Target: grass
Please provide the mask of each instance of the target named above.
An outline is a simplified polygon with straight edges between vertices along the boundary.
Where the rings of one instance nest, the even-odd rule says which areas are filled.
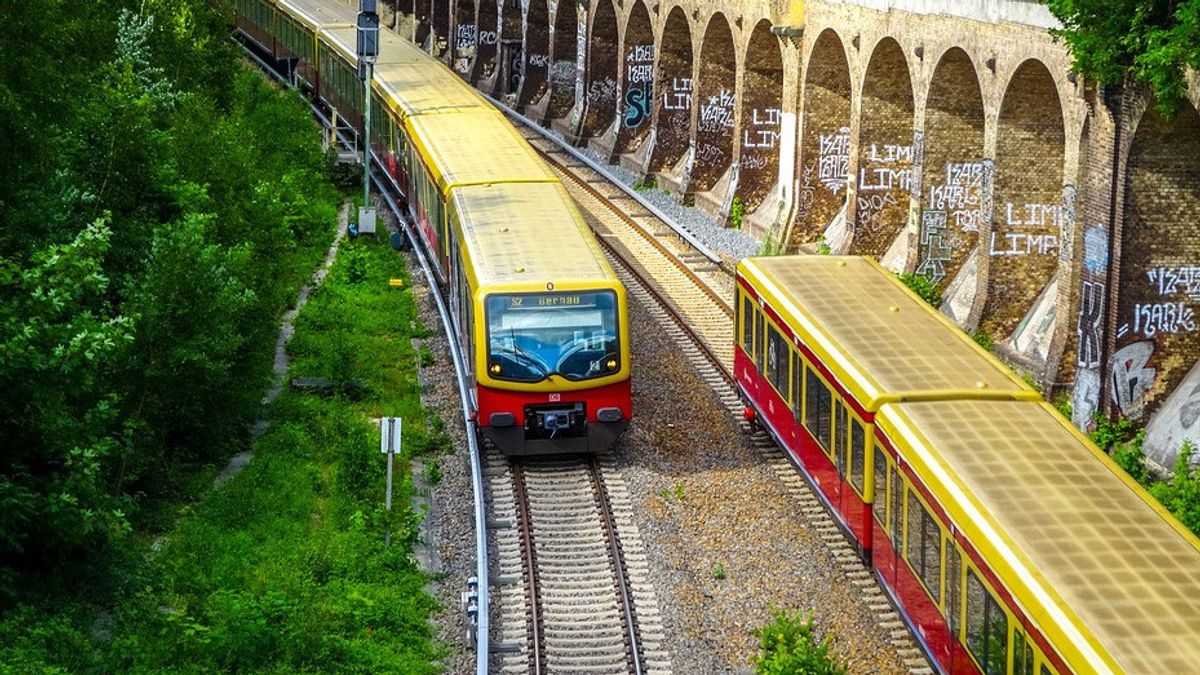
[[[48,608],[26,607],[8,614],[0,627],[0,672],[378,672],[435,673],[447,647],[435,643],[428,620],[437,605],[422,589],[429,578],[418,569],[410,552],[418,537],[419,517],[406,507],[413,492],[408,460],[416,454],[435,454],[447,445],[444,429],[432,423],[419,400],[411,336],[421,329],[410,293],[388,288],[388,277],[409,276],[387,244],[363,240],[345,243],[324,286],[316,290],[296,321],[290,375],[318,375],[364,383],[361,400],[285,391],[269,409],[270,429],[254,443],[255,458],[240,474],[196,503],[178,510],[176,526],[156,545],[145,539],[118,552],[107,568],[120,571],[105,608],[85,603],[59,604],[54,614]],[[370,417],[402,416],[406,440],[396,470],[392,512],[382,510],[385,477],[377,430]],[[392,547],[384,547],[384,530],[391,525]]]

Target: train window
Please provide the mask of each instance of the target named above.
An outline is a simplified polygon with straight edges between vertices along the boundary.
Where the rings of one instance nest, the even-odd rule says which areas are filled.
[[[887,496],[886,492],[888,469],[886,457],[879,447],[875,447],[873,455],[874,471],[874,487],[873,502],[876,506],[875,513],[885,532],[889,531],[887,516]]]
[[[848,455],[848,451],[847,416],[845,407],[839,402],[834,403],[836,426],[836,434],[834,438],[834,446],[836,449],[836,463],[839,476],[844,477],[846,474],[846,466]]]
[[[754,357],[757,369],[760,373],[764,370],[766,336],[765,335],[765,324],[763,311],[756,311],[755,316],[755,330]]]
[[[856,418],[850,418],[851,433],[849,440],[851,459],[851,482],[860,494],[865,496],[865,440],[863,426]]]
[[[958,640],[960,635],[961,597],[961,561],[960,554],[952,538],[948,538],[946,544],[947,553],[946,558],[946,601],[944,615],[947,619],[950,632],[954,639]]]
[[[789,350],[786,342],[778,330],[772,325],[767,326],[767,377],[786,402],[788,398],[788,360]]]
[[[1003,675],[1007,669],[1007,616],[998,603],[978,578],[974,570],[968,568],[966,578],[966,645],[969,652],[975,659],[985,675]]]
[[[920,501],[915,492],[910,489],[907,496],[908,504],[906,531],[906,558],[914,572],[921,580],[935,603],[938,604],[940,596],[941,530],[939,525]]]
[[[743,295],[741,321],[741,345],[748,354],[753,354],[752,344],[753,338],[753,319],[754,311],[753,302],[749,295]]]
[[[797,420],[802,419],[803,407],[803,385],[802,381],[803,365],[801,360],[795,351],[790,351],[791,370],[791,374],[793,398],[792,399],[794,412]]]
[[[892,535],[892,544],[897,557],[901,555],[902,535],[902,525],[903,521],[902,508],[903,487],[899,464],[897,463],[891,470],[891,501],[889,511],[890,530]]]
[[[1012,673],[1015,675],[1034,675],[1034,655],[1032,647],[1027,641],[1023,632],[1017,630],[1014,631],[1013,652],[1013,666]]]
[[[806,369],[806,400],[805,425],[827,454],[832,452],[833,448],[831,441],[831,395],[829,390],[811,367]]]

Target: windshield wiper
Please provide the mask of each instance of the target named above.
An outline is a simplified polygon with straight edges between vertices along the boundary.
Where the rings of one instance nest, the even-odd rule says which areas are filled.
[[[518,354],[531,364],[537,366],[541,377],[545,377],[549,375],[548,368],[538,359],[533,355],[525,351],[515,340],[515,329],[510,328],[510,341],[512,345],[514,353]]]

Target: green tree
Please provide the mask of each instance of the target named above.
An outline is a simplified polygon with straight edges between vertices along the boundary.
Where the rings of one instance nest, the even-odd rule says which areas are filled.
[[[1177,457],[1172,478],[1168,481],[1154,484],[1150,489],[1153,496],[1166,506],[1181,522],[1193,532],[1200,536],[1200,469],[1191,466],[1190,461],[1196,450],[1193,442],[1189,441],[1184,443]]]
[[[1185,99],[1187,87],[1185,77],[1186,67],[1200,69],[1200,0],[1169,0],[1154,2],[1139,0],[1047,0],[1047,5],[1064,27],[1053,32],[1070,46],[1076,71],[1105,84],[1117,84],[1129,80],[1150,86],[1163,113],[1170,114],[1177,110]]]
[[[103,464],[120,453],[124,441],[115,415],[119,396],[106,382],[115,360],[130,341],[129,323],[104,300],[109,281],[101,269],[112,232],[102,220],[83,229],[70,244],[50,246],[34,255],[28,266],[0,257],[0,410],[0,437],[4,437],[5,459],[0,476],[0,592],[9,593],[19,568],[41,566],[76,548],[110,540],[126,531],[126,501],[114,494],[105,479]]]

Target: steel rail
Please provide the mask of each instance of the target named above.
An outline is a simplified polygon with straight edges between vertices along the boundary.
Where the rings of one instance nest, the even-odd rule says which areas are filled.
[[[482,462],[475,422],[471,411],[473,407],[468,392],[465,361],[453,336],[453,326],[448,308],[438,288],[432,264],[414,232],[410,222],[393,195],[401,194],[399,187],[389,175],[385,184],[379,177],[378,172],[373,170],[370,175],[372,181],[396,218],[402,232],[415,252],[431,290],[447,340],[455,370],[470,457],[476,538],[476,614],[475,639],[477,675],[487,675],[490,655],[489,600],[489,568],[487,544],[486,505],[484,496]],[[235,39],[244,49],[249,57],[276,80],[292,85],[278,71],[246,45]],[[313,100],[308,99],[298,87],[292,88],[311,108],[315,116],[328,129],[333,123]],[[335,129],[335,134],[348,145],[350,140],[344,133]],[[374,166],[382,166],[374,150],[369,150],[375,159]]]
[[[589,461],[589,469],[597,494],[597,500],[600,504],[601,524],[605,533],[613,563],[613,569],[618,591],[618,600],[625,624],[631,661],[635,675],[642,675],[637,624],[633,608],[633,602],[622,551],[618,537],[611,503],[604,488],[603,478],[596,460],[593,456]]]
[[[542,652],[541,609],[537,563],[533,540],[532,517],[530,513],[529,502],[525,482],[523,464],[519,458],[511,459],[513,490],[524,566],[529,576],[527,582],[528,586],[530,610],[529,637],[531,652],[530,664],[533,675],[542,675],[545,656]]]
[[[722,257],[698,239],[695,235],[614,175],[606,167],[551,133],[522,114],[488,94],[478,90],[478,93],[507,114],[519,120],[549,140],[557,144],[576,159],[601,175],[652,214],[667,225],[701,254],[718,266],[722,265]]]

